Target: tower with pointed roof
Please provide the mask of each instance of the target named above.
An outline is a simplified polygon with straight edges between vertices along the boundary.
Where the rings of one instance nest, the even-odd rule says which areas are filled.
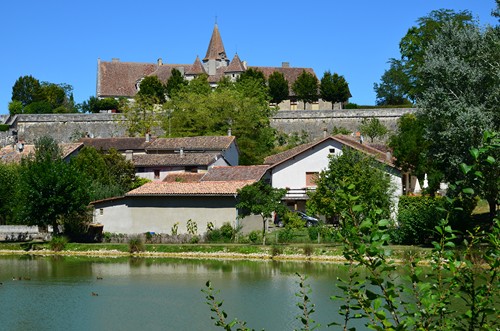
[[[229,64],[229,60],[227,57],[217,23],[214,26],[214,27],[210,41],[208,47],[205,58],[203,60],[203,65],[205,69],[209,76],[216,75],[218,69],[222,67],[227,67]]]

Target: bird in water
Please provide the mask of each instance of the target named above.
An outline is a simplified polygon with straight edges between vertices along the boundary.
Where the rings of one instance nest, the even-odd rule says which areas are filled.
[[[97,276],[96,279],[99,280],[103,280],[103,277],[99,276]]]
[[[98,293],[94,292],[92,292],[91,295],[94,296],[98,296]]]

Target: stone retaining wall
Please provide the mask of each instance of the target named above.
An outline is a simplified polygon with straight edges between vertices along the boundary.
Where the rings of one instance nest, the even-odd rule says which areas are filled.
[[[17,137],[27,143],[32,143],[41,136],[48,135],[60,142],[73,142],[86,135],[93,137],[100,138],[125,136],[126,131],[120,114],[106,113],[96,114],[21,114],[13,116],[2,115],[1,122],[11,125],[9,131],[0,134],[0,146],[8,145],[13,132],[17,132]],[[377,109],[365,110],[361,109],[327,110],[281,110],[271,119],[271,125],[278,130],[290,134],[294,132],[300,133],[304,130],[310,139],[321,138],[325,133],[331,133],[334,127],[347,129],[353,132],[358,131],[359,125],[364,118],[376,117],[391,130],[396,129],[397,119],[404,114],[414,112],[413,108],[400,108],[396,109]],[[164,132],[159,130],[156,134],[160,135]]]

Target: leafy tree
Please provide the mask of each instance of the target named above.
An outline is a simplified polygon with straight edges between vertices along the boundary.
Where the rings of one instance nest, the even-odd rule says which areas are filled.
[[[91,200],[98,200],[116,196],[121,196],[133,188],[135,180],[135,170],[133,165],[130,161],[126,161],[124,156],[119,153],[115,150],[111,150],[106,154],[98,151],[92,147],[84,146],[76,156],[71,159],[71,165],[91,181],[90,190],[91,196]]]
[[[64,89],[56,84],[45,82],[41,82],[41,95],[43,96],[43,100],[49,103],[52,109],[54,109],[60,106],[63,106],[66,100],[67,95]]]
[[[425,91],[417,103],[419,109],[417,114],[425,124],[426,131],[425,137],[429,144],[427,157],[435,163],[436,169],[442,172],[446,181],[455,182],[463,177],[458,168],[461,163],[471,164],[473,160],[469,150],[481,145],[483,134],[486,130],[498,131],[500,124],[500,75],[500,59],[499,54],[500,29],[490,28],[483,31],[471,25],[457,30],[456,25],[450,23],[443,26],[441,31],[427,48],[425,61],[421,68],[421,85],[425,87]]]
[[[262,162],[263,158],[269,154],[274,144],[274,130],[270,125],[270,118],[273,113],[269,107],[266,87],[262,85],[260,81],[252,78],[247,78],[235,84],[220,86],[212,92],[206,82],[196,82],[193,90],[192,85],[196,79],[191,81],[190,84],[174,95],[165,107],[169,110],[169,117],[164,117],[163,128],[173,136],[226,135],[229,128],[232,130],[232,134],[238,137],[238,144],[240,151],[240,164],[258,164]],[[208,91],[203,87],[208,86]]]
[[[21,101],[15,100],[10,102],[9,103],[8,107],[9,111],[9,114],[12,115],[19,114],[23,113],[23,105]]]
[[[121,106],[124,118],[122,123],[125,127],[129,136],[144,136],[149,133],[153,133],[156,128],[160,127],[163,110],[162,105],[157,104],[158,100],[157,97],[145,95],[146,94],[137,94],[135,97],[135,102],[128,102],[122,106]]]
[[[332,103],[332,110],[335,103],[343,103],[347,101],[351,96],[348,84],[343,76],[339,76],[337,73],[331,74],[330,71],[326,71],[323,76],[321,80],[320,87],[320,95],[323,100],[327,101]]]
[[[188,82],[185,80],[181,72],[174,68],[171,71],[171,75],[169,79],[168,79],[165,87],[165,91],[168,97],[171,98],[173,94],[180,90],[183,86],[187,85]]]
[[[18,78],[13,86],[12,91],[12,101],[20,101],[24,107],[33,102],[41,100],[41,85],[38,79],[34,78],[34,77],[30,75],[28,76],[23,76]]]
[[[44,100],[42,101],[36,101],[31,103],[24,107],[23,113],[30,114],[46,114],[53,113],[53,109],[51,104]]]
[[[278,104],[285,100],[289,99],[289,83],[281,72],[275,71],[270,75],[268,79],[269,93],[271,100],[271,102]]]
[[[362,135],[369,137],[372,143],[373,143],[374,138],[381,137],[382,137],[387,134],[388,130],[380,121],[378,118],[372,117],[371,119],[365,118],[364,117],[359,127],[359,129]]]
[[[139,98],[146,99],[153,103],[157,104],[161,104],[165,103],[166,99],[165,100],[166,89],[165,85],[161,82],[157,76],[148,76],[141,80],[139,86],[139,90],[137,94]]]
[[[266,85],[266,79],[263,72],[257,69],[251,68],[249,68],[246,70],[238,76],[237,82],[241,82],[247,79],[257,80],[264,88]]]
[[[380,209],[385,217],[389,217],[392,205],[391,200],[392,189],[389,176],[384,173],[380,163],[372,158],[355,150],[348,148],[344,148],[341,155],[334,155],[330,156],[329,165],[327,169],[321,172],[317,180],[317,189],[311,196],[307,203],[307,209],[330,218],[342,215],[349,207],[346,203],[347,187],[352,186],[358,197],[356,203],[366,209]]]
[[[61,158],[61,152],[58,145],[52,138],[42,137],[35,142],[35,154],[33,158],[24,159],[21,166],[20,196],[21,198],[20,219],[30,225],[48,226],[53,225],[54,234],[58,235],[58,226],[62,219],[74,214],[81,214],[85,213],[90,197],[88,189],[89,185],[87,179]]]
[[[15,216],[16,207],[18,204],[18,197],[19,171],[19,166],[15,164],[7,164],[0,162],[0,224],[10,224],[14,222]]]
[[[306,103],[310,103],[318,100],[318,80],[314,74],[307,72],[304,70],[298,77],[292,86],[292,90],[295,94],[298,100],[304,101],[304,111],[306,108]]]
[[[403,105],[411,103],[408,99],[406,95],[409,89],[408,82],[408,78],[406,74],[401,60],[391,59],[390,61],[390,68],[382,75],[380,84],[374,83],[374,89],[376,93],[376,105]]]
[[[103,110],[115,110],[120,111],[120,102],[113,98],[109,98],[99,99],[91,95],[88,100],[83,102],[81,106],[81,111],[89,113],[97,113]]]
[[[266,235],[266,220],[272,217],[273,212],[283,213],[286,209],[286,208],[281,202],[286,193],[286,189],[280,189],[274,188],[270,185],[262,181],[259,181],[255,183],[244,187],[238,191],[238,202],[236,206],[239,211],[238,217],[245,217],[253,214],[261,216],[263,221],[263,245],[265,245]]]
[[[441,176],[433,169],[432,160],[427,157],[427,153],[429,144],[425,138],[425,123],[414,114],[404,114],[398,121],[398,126],[396,131],[389,139],[388,145],[392,149],[395,159],[395,164],[403,170],[411,173],[422,179],[426,173],[429,174],[429,183],[430,191],[433,192],[438,189]]]
[[[390,69],[384,72],[380,84],[375,84],[374,87],[377,94],[377,103],[386,104],[406,104],[395,101],[404,101],[408,99],[415,102],[420,96],[424,89],[421,85],[421,74],[420,69],[425,61],[425,54],[429,46],[435,39],[445,24],[450,23],[454,25],[457,30],[475,24],[470,11],[462,11],[456,12],[452,10],[444,9],[431,11],[427,16],[422,17],[417,20],[418,25],[410,28],[401,40],[399,45],[401,57],[400,59],[389,59]]]

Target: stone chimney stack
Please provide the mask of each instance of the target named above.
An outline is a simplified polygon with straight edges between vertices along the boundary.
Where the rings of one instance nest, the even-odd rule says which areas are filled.
[[[151,134],[150,133],[146,133],[145,137],[145,141],[148,142],[152,141],[151,140]]]
[[[184,152],[183,148],[180,148],[179,154],[182,159],[184,156]]]
[[[230,128],[228,128],[227,134],[228,136],[232,136],[232,129]]]
[[[289,68],[290,67],[290,63],[288,62],[282,62],[282,68]]]
[[[162,58],[158,58],[157,62],[158,66],[162,66],[163,64]]]

